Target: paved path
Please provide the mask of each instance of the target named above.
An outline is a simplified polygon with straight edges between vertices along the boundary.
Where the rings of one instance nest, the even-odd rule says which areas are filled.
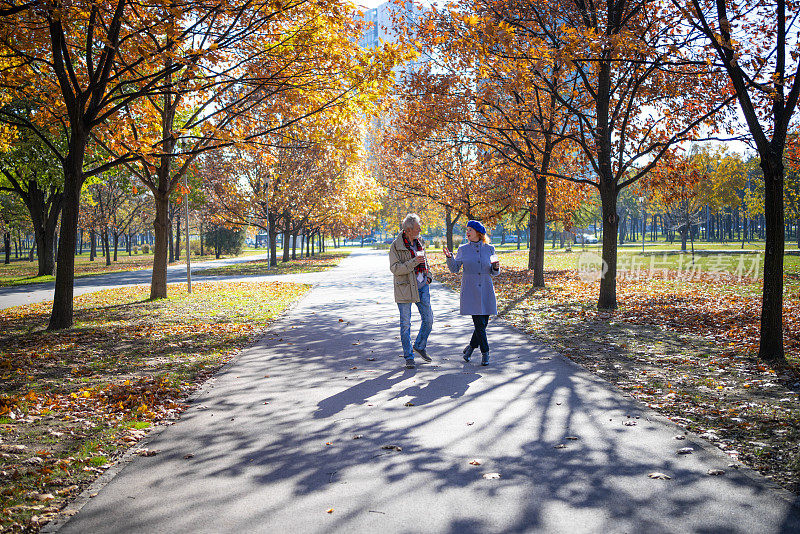
[[[800,531],[798,510],[751,472],[729,469],[727,456],[697,438],[673,439],[679,430],[598,378],[542,348],[502,322],[490,322],[489,336],[495,360],[487,369],[459,360],[471,322],[457,315],[457,295],[435,285],[433,303],[436,320],[428,348],[435,361],[412,371],[402,370],[396,312],[384,253],[357,251],[324,276],[298,306],[270,327],[267,335],[206,384],[180,421],[157,435],[147,446],[160,454],[135,458],[60,530],[64,533],[287,532],[399,533],[530,532],[618,532],[787,533]],[[668,474],[672,480],[653,480],[646,475],[657,470]],[[708,469],[725,468],[725,476],[707,476]],[[677,449],[692,446],[694,454],[678,456]],[[487,473],[500,473],[500,479],[482,478]],[[401,451],[381,448],[396,444]]]
[[[152,276],[152,269],[145,269],[133,271],[105,274],[75,278],[74,287],[74,296],[114,287],[142,284],[150,284]],[[9,287],[0,288],[0,309],[49,300],[53,300],[54,282]],[[201,276],[193,274],[198,270],[267,258],[266,254],[242,256],[227,259],[213,260],[192,264],[193,281],[222,280],[244,279],[240,276]],[[184,263],[167,266],[167,283],[186,282],[186,267]],[[296,275],[267,275],[255,277],[245,277],[249,280],[267,279],[279,276],[283,279],[312,282],[318,278],[318,272]]]

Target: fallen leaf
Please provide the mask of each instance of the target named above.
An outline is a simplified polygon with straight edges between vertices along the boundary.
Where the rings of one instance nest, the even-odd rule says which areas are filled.
[[[415,406],[414,403],[409,401],[404,404],[404,406],[408,407]]]
[[[711,469],[707,471],[707,474],[711,476],[717,476],[724,475],[725,471],[721,469]]]
[[[494,472],[490,473],[486,473],[482,475],[482,478],[487,479],[500,479],[501,477],[500,473]]]
[[[367,358],[367,361],[374,361],[377,359],[373,357],[369,357],[371,358]]]
[[[135,454],[146,457],[158,455],[157,454],[161,451],[157,450],[152,450],[144,448],[143,449],[139,449],[135,451]]]
[[[693,450],[694,450],[693,447],[686,447],[679,449],[677,452],[677,454],[682,455],[688,454],[692,454]]]
[[[622,425],[627,426],[635,426],[638,424],[634,421],[626,421],[622,423],[624,424]]]
[[[575,436],[568,436],[564,438],[567,440],[578,440],[579,438]]]
[[[327,510],[326,513],[331,514],[335,511],[333,510],[335,509],[331,508]],[[340,320],[341,322],[341,319]]]
[[[364,436],[360,434],[357,434],[352,436],[352,439],[360,439]]]
[[[183,456],[184,459],[190,459],[194,457],[195,456],[191,453],[189,453]]]
[[[341,319],[337,320],[340,322],[344,322],[344,319],[339,318]]]
[[[402,448],[400,446],[396,445],[384,445],[380,448],[388,450],[394,450],[398,452],[402,452]]]
[[[564,449],[568,447],[564,444],[557,444],[559,445],[555,445],[554,448],[559,449]]]
[[[471,465],[477,466],[482,464],[482,460],[478,459],[474,459],[469,462],[470,466]]]
[[[669,480],[672,478],[668,475],[664,473],[658,472],[653,472],[649,474],[648,473],[648,477],[652,479]]]
[[[466,426],[470,426],[474,425],[474,421],[470,421],[466,423],[468,425]]]
[[[77,485],[72,485],[67,487],[66,487],[59,490],[56,492],[60,495],[64,495],[76,490],[79,488]]]
[[[684,440],[687,438],[683,435],[676,435],[674,438],[674,439],[679,440]]]
[[[34,499],[41,502],[45,501],[52,500],[55,498],[51,493],[34,493],[33,496]]]

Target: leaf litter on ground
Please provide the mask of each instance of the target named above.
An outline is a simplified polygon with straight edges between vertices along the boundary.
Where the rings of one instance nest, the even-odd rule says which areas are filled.
[[[545,254],[545,288],[533,288],[533,272],[527,270],[527,251],[501,252],[502,272],[494,281],[498,298],[498,311],[504,320],[605,379],[685,429],[705,437],[729,455],[733,462],[741,461],[798,495],[800,490],[800,404],[800,261],[787,262],[785,273],[788,288],[784,304],[784,341],[787,364],[769,364],[757,357],[758,350],[762,281],[737,275],[731,272],[699,273],[691,278],[681,278],[679,270],[664,269],[649,277],[619,276],[617,287],[618,310],[600,312],[596,306],[600,282],[584,282],[577,274],[577,254],[548,250]],[[447,271],[441,254],[429,254],[433,276],[458,291],[460,277]]]
[[[308,285],[271,282],[193,283],[193,294],[187,294],[185,284],[170,284],[167,299],[148,302],[149,286],[131,286],[83,295],[75,298],[75,327],[60,332],[45,332],[51,303],[35,304],[0,310],[0,318],[0,440],[4,454],[0,455],[1,532],[35,531],[54,517],[69,501],[155,426],[170,424],[188,407],[184,400],[213,373],[254,340],[270,321],[309,289]],[[47,510],[34,513],[25,507],[36,503],[33,493],[54,495]],[[148,456],[159,452],[142,448],[137,454]]]

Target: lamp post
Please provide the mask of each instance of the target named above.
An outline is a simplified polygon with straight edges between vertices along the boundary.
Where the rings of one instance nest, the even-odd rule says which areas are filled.
[[[192,293],[191,284],[191,272],[190,249],[189,215],[188,204],[188,195],[189,193],[187,175],[185,171],[183,175],[184,197],[184,204],[186,227],[186,258],[187,280],[187,289],[188,293]]]

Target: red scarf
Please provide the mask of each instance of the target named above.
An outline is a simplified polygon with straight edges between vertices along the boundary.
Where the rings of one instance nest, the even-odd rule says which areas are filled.
[[[403,242],[406,248],[411,252],[412,258],[416,257],[415,248],[403,232],[402,234]],[[428,273],[427,261],[415,266],[415,273]],[[424,250],[422,243],[418,239],[414,239],[414,244],[419,250]]]

